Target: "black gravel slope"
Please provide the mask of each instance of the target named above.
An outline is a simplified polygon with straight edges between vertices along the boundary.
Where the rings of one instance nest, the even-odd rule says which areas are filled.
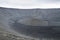
[[[43,37],[46,38],[44,37],[49,38],[60,38],[60,29],[56,29],[60,26],[30,26],[18,23],[13,23],[11,27],[13,29],[17,32],[23,34],[27,35],[28,36],[37,37],[38,38]]]

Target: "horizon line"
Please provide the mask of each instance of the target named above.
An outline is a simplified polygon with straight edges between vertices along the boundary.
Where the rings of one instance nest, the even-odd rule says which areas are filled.
[[[13,7],[0,7],[1,8],[7,8],[18,9],[60,9],[60,8],[41,8],[37,7],[31,8],[25,8]]]

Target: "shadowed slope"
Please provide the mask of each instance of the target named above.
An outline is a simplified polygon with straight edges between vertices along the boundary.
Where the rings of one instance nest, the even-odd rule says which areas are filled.
[[[16,22],[12,24],[11,27],[12,29],[19,33],[24,34],[28,36],[30,36],[38,38],[42,37],[51,38],[59,38],[60,36],[60,31],[57,29],[55,29],[59,26],[36,26],[26,25]]]

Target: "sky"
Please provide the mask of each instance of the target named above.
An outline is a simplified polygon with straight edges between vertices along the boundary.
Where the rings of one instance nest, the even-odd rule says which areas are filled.
[[[60,0],[0,0],[0,7],[4,7],[11,8],[21,8],[25,9],[30,8],[28,9],[35,8],[60,8]]]

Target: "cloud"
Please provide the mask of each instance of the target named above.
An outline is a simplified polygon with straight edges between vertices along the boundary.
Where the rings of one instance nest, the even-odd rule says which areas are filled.
[[[0,0],[0,6],[5,7],[18,8],[60,8],[60,2],[59,4],[60,1],[58,0]]]
[[[36,0],[34,1],[45,2],[59,2],[60,0]]]

